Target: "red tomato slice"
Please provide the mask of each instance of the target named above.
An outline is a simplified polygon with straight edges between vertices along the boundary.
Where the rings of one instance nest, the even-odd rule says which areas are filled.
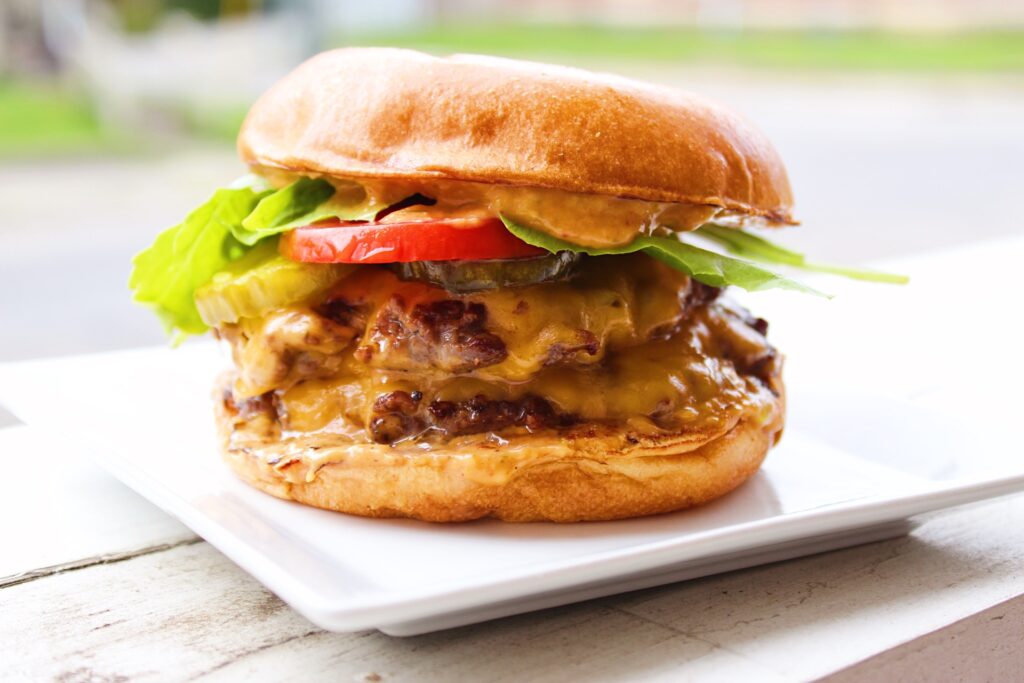
[[[522,241],[510,233],[497,217],[474,217],[392,223],[348,223],[320,224],[298,228],[284,235],[280,243],[280,252],[290,260],[313,263],[385,263],[425,261],[504,259],[537,256],[548,252]]]

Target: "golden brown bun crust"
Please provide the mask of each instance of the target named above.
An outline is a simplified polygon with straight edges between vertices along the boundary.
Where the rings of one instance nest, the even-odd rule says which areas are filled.
[[[405,49],[348,48],[325,52],[304,63],[260,97],[247,116],[238,140],[239,154],[248,164],[331,176],[425,180],[445,179],[542,187],[655,201],[712,205],[777,222],[791,222],[792,196],[783,163],[769,141],[746,120],[713,103],[686,92],[573,69],[466,55],[438,58]]]
[[[466,521],[486,517],[518,522],[537,521],[569,522],[620,519],[668,512],[699,505],[728,493],[755,473],[783,428],[782,381],[777,377],[773,384],[780,395],[766,423],[748,411],[714,433],[641,436],[599,428],[569,438],[518,436],[504,449],[459,446],[428,451],[403,451],[379,444],[326,447],[313,436],[281,443],[268,414],[240,415],[229,402],[218,401],[217,420],[225,462],[247,483],[272,495],[313,506],[367,517],[407,517],[436,522]]]

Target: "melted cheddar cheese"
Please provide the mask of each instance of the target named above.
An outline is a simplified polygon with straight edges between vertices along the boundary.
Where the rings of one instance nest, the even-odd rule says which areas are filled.
[[[595,367],[562,366],[545,368],[529,381],[518,383],[490,381],[474,377],[424,378],[362,369],[354,365],[330,378],[304,382],[280,394],[285,429],[293,432],[350,431],[352,426],[366,424],[371,418],[375,398],[394,391],[421,392],[427,404],[435,400],[461,402],[480,396],[493,400],[517,400],[529,395],[541,396],[553,404],[560,412],[577,416],[583,421],[643,421],[652,429],[708,428],[758,403],[770,406],[774,400],[767,388],[748,378],[741,377],[726,360],[701,355],[697,350],[669,338],[636,347],[611,355],[605,364]]]
[[[486,328],[504,341],[508,357],[499,364],[481,368],[473,373],[476,378],[494,381],[526,382],[552,360],[552,350],[567,350],[573,363],[584,365],[599,364],[608,351],[635,345],[674,327],[682,316],[680,295],[688,286],[688,277],[641,254],[615,258],[615,269],[609,268],[609,258],[589,259],[577,281],[480,292],[456,297],[463,302],[482,304],[486,310]],[[372,353],[363,354],[368,366],[382,370],[413,372],[422,375],[448,375],[443,369],[426,366],[410,357],[400,343],[378,333],[372,321],[380,319],[382,309],[397,298],[406,311],[421,305],[454,297],[443,290],[418,282],[403,282],[385,268],[366,267],[342,282],[330,296],[366,310],[369,323],[357,346]],[[571,351],[572,347],[591,342],[597,352]]]
[[[635,430],[709,430],[742,413],[765,411],[766,421],[777,402],[771,378],[776,376],[775,354],[746,313],[721,301],[689,308],[684,300],[691,287],[687,277],[644,255],[585,260],[579,279],[566,283],[553,283],[459,295],[419,282],[403,282],[383,266],[360,267],[327,295],[346,315],[332,318],[316,306],[281,309],[261,319],[245,320],[220,332],[231,341],[238,371],[234,396],[247,399],[273,391],[281,428],[288,434],[326,433],[365,442],[381,398],[397,393],[415,397],[420,408],[439,402],[457,404],[478,400],[516,402],[540,396],[558,415],[567,415],[579,422],[623,423]],[[459,311],[478,304],[487,315],[478,317],[470,333],[499,338],[504,353],[477,367],[453,371],[434,354],[447,344],[458,352],[458,337],[431,338],[413,322],[419,306],[457,301]],[[573,346],[580,338],[587,341],[583,348]]]

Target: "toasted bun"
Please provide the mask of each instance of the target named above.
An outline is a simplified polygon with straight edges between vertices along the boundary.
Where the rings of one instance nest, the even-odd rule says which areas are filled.
[[[463,55],[441,58],[401,49],[351,48],[325,52],[304,63],[265,93],[251,109],[238,138],[239,155],[250,165],[338,177],[419,180],[449,180],[543,187],[571,192],[720,207],[741,215],[758,216],[777,223],[791,223],[791,191],[783,164],[768,140],[744,119],[718,105],[688,93],[611,76],[527,62]]]
[[[713,432],[642,435],[590,425],[567,435],[510,437],[501,447],[479,441],[425,451],[374,444],[331,445],[314,435],[281,441],[272,415],[265,413],[240,415],[229,402],[218,401],[217,420],[225,462],[246,482],[275,496],[322,508],[368,517],[407,517],[436,522],[466,521],[486,517],[518,522],[539,521],[569,522],[620,519],[668,512],[699,505],[730,492],[757,471],[771,445],[778,439],[783,425],[782,386],[779,377],[772,383],[780,395],[766,422],[763,411],[748,411]]]

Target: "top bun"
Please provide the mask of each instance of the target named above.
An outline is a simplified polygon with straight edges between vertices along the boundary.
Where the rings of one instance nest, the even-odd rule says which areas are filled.
[[[569,192],[714,206],[777,223],[791,223],[792,196],[784,165],[767,138],[742,117],[693,94],[618,77],[535,63],[468,55],[438,58],[410,50],[379,48],[345,48],[322,53],[305,62],[271,88],[252,106],[238,138],[239,153],[247,164],[336,177],[416,180],[453,180],[552,188]]]

